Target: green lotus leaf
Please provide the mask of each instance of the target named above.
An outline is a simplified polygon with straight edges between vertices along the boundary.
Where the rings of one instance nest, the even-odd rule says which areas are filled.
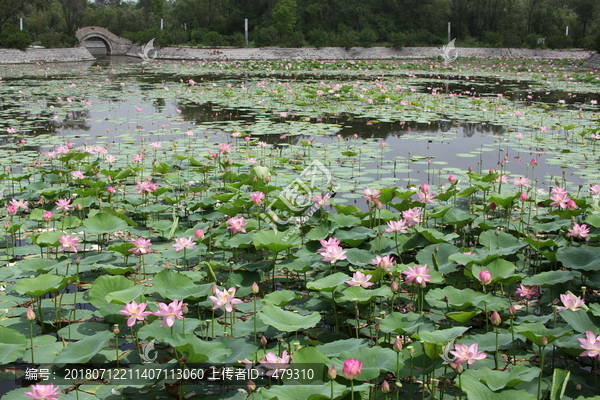
[[[305,316],[292,312],[283,310],[273,305],[268,305],[262,308],[264,309],[257,314],[265,324],[270,325],[283,332],[293,332],[314,327],[318,324],[321,319],[320,313],[316,312],[310,315]]]

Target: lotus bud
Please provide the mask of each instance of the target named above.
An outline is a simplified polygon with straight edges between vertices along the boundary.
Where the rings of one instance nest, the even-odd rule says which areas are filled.
[[[356,359],[348,359],[344,361],[342,373],[344,377],[350,380],[353,380],[359,377],[361,373],[363,363]]]
[[[256,384],[251,380],[250,379],[247,383],[247,388],[249,392],[254,392],[256,389]]]
[[[489,270],[481,270],[479,274],[479,279],[482,284],[483,285],[487,285],[491,283],[492,282],[492,278],[491,274]]]
[[[455,370],[455,372],[459,374],[463,372],[464,368],[463,368],[461,363],[449,363],[450,367]]]
[[[575,210],[577,208],[577,204],[571,199],[568,199],[566,203],[567,209],[571,210]]]
[[[14,216],[17,212],[17,210],[16,206],[10,205],[8,205],[7,208],[7,213],[12,216],[13,214]]]
[[[195,235],[196,239],[201,240],[205,237],[204,232],[202,229],[198,229],[196,230],[195,231]]]
[[[514,317],[516,315],[516,311],[517,311],[515,306],[513,305],[512,304],[509,308],[509,314]]]
[[[390,286],[391,291],[394,293],[398,293],[399,291],[399,286],[397,282],[395,281],[393,281]]]
[[[43,215],[43,219],[46,221],[48,221],[52,220],[53,216],[53,215],[52,211],[44,211]]]
[[[294,351],[300,350],[302,347],[299,341],[294,341],[292,344]]]
[[[83,210],[83,205],[80,203],[76,203],[75,206],[76,210],[81,211]]]
[[[500,235],[501,231],[500,228],[496,228],[495,231],[495,235],[498,235],[496,236]]]
[[[115,193],[116,189],[115,188],[111,186],[112,187],[108,187],[107,190],[108,193],[111,194]]]
[[[218,288],[216,284],[213,284],[211,288],[211,293],[214,295],[216,295]]]
[[[335,380],[337,376],[337,372],[335,366],[333,365],[332,364],[329,368],[328,372],[328,376],[330,380]]]
[[[456,177],[453,175],[449,175],[448,180],[449,183],[454,184],[456,181]]]
[[[546,336],[543,336],[541,340],[541,345],[543,346],[547,346],[548,344],[548,340]]]
[[[402,350],[403,346],[402,341],[401,341],[399,336],[397,336],[394,342],[393,346],[393,350],[398,353],[399,352]]]
[[[524,192],[520,194],[520,199],[523,203],[524,202],[528,200],[528,196],[527,193]]]
[[[530,163],[533,166],[537,166],[538,164],[538,160],[535,158],[533,158]]]
[[[578,391],[582,389],[582,385],[581,384],[577,384],[575,388],[577,391],[578,389]]]
[[[492,324],[497,326],[501,324],[502,320],[498,312],[496,311],[495,311],[491,314],[490,319],[490,320]]]
[[[188,313],[189,309],[187,303],[184,303],[182,307],[182,313],[184,314]]]
[[[471,166],[468,167],[468,172],[472,172],[473,170]]]
[[[254,294],[255,294],[259,293],[260,289],[257,283],[255,282],[254,281],[251,288],[251,292]]]
[[[427,184],[422,184],[420,188],[420,191],[423,193],[428,193],[429,191],[429,185]]]
[[[411,357],[413,356],[415,350],[413,346],[408,346],[407,349],[408,350]]]
[[[114,325],[113,331],[115,334],[119,334],[120,332],[119,326],[118,325]]]
[[[7,229],[10,227],[10,222],[8,221],[4,221],[4,228]]]
[[[496,203],[493,202],[489,204],[489,207],[491,211],[496,210],[497,206]]]
[[[75,259],[75,263],[76,265],[80,264],[81,260],[81,257],[79,256]]]
[[[36,317],[35,313],[31,307],[28,307],[26,314],[26,318],[30,321],[32,321],[36,319]]]
[[[265,336],[261,336],[260,342],[263,347],[267,345],[267,338]]]
[[[391,390],[389,383],[385,380],[384,380],[381,385],[381,389],[382,393],[389,393]]]

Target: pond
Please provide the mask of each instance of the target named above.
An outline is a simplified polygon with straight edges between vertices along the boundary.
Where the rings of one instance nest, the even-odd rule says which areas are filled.
[[[6,210],[0,247],[0,305],[7,315],[0,322],[0,364],[16,366],[17,373],[2,388],[6,400],[22,398],[36,379],[25,379],[25,368],[35,363],[58,376],[64,363],[109,371],[110,377],[86,376],[52,381],[61,387],[60,399],[149,399],[166,393],[175,398],[298,398],[318,394],[335,397],[380,398],[387,390],[404,399],[501,391],[508,397],[536,398],[563,385],[570,397],[593,394],[599,388],[585,377],[595,365],[581,353],[584,339],[600,334],[598,229],[600,225],[599,115],[600,79],[570,61],[497,60],[413,61],[141,62],[133,58],[100,56],[97,62],[0,67],[1,192]],[[175,371],[185,360],[194,371],[208,371],[211,363],[223,367],[284,365],[293,376],[257,376],[258,392],[243,379],[213,384],[197,374],[179,379]],[[117,380],[120,363],[145,378]],[[151,365],[164,375],[155,386],[147,373]],[[560,380],[552,370],[572,371]],[[495,387],[488,375],[508,383]],[[155,353],[155,363],[143,363]],[[555,310],[561,300],[567,309]],[[333,364],[338,376],[327,372]],[[463,372],[464,360],[472,367]]]

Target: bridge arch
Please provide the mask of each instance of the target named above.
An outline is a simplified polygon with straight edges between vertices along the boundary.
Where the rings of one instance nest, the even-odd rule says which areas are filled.
[[[107,55],[126,55],[133,44],[128,39],[122,38],[101,27],[93,26],[77,29],[75,34],[79,42],[80,46],[84,46],[84,41],[90,39],[99,39],[105,44],[107,51]]]

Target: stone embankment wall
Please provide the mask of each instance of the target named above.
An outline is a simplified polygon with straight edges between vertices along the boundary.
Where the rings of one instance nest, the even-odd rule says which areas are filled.
[[[159,59],[194,60],[273,60],[288,59],[297,60],[301,59],[328,60],[391,59],[418,59],[439,57],[443,52],[441,48],[431,47],[408,47],[400,50],[391,48],[379,47],[367,48],[355,47],[348,50],[341,48],[226,48],[212,49],[183,48],[165,47],[148,52],[149,57]],[[591,51],[572,51],[550,50],[520,49],[466,48],[459,48],[455,52],[450,52],[451,57],[455,54],[460,58],[528,58],[551,59],[586,59],[591,56]],[[133,46],[126,55],[139,57],[142,52],[141,46]]]
[[[348,50],[341,48],[231,48],[208,49],[164,47],[149,51],[147,56],[158,59],[187,60],[300,60],[304,59],[323,60],[397,59],[419,59],[440,57],[443,52],[441,48],[429,47],[408,47],[401,50],[381,47],[365,48],[356,47]],[[600,68],[600,55],[595,55],[590,58],[592,51],[576,51],[517,49],[467,48],[459,48],[449,55],[455,55],[459,58],[489,58],[566,59],[591,59],[586,62],[587,67]],[[86,61],[95,59],[85,47],[56,49],[29,49],[25,51],[10,49],[0,49],[0,64]],[[142,47],[133,45],[126,55],[140,58]]]
[[[74,48],[40,49],[28,49],[25,51],[14,49],[0,49],[0,64],[38,63],[51,62],[70,62],[96,60],[85,47],[76,47]]]
[[[584,66],[590,68],[600,69],[600,54],[593,54],[589,59],[584,62]]]

